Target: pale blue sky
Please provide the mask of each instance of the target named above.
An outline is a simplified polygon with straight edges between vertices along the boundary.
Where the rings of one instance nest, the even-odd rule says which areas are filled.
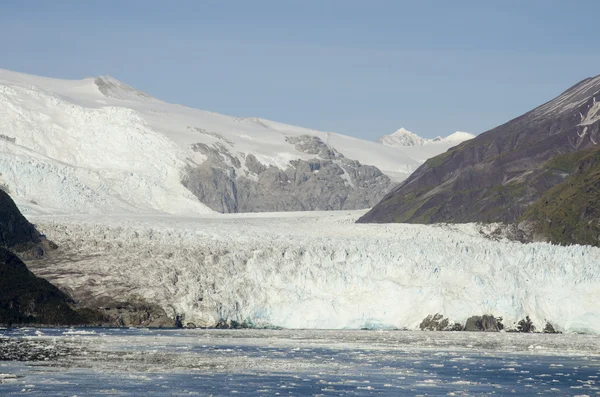
[[[256,116],[298,125],[371,139],[404,127],[429,138],[459,130],[479,133],[511,119],[551,98],[585,77],[600,74],[600,46],[597,31],[600,0],[409,1],[297,0],[248,1],[58,0],[50,1],[6,0],[0,1],[0,68],[63,78],[78,78],[107,74],[163,100],[238,116]]]

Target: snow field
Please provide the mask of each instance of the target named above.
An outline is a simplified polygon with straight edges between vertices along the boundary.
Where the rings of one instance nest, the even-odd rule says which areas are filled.
[[[156,212],[192,215],[213,212],[195,198],[181,183],[187,166],[196,166],[206,160],[206,155],[193,151],[192,146],[200,143],[217,150],[226,162],[236,159],[236,175],[254,177],[244,165],[246,156],[252,154],[264,165],[286,169],[294,159],[308,160],[318,156],[299,151],[286,139],[292,136],[313,135],[351,160],[375,166],[396,182],[403,180],[429,157],[441,153],[453,144],[393,148],[377,143],[333,133],[288,125],[255,117],[234,117],[162,102],[109,77],[63,80],[28,75],[0,69],[0,185],[7,186],[16,201],[32,213],[91,213]]]

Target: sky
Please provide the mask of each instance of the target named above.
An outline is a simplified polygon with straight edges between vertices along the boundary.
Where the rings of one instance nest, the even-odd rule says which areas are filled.
[[[600,2],[596,0],[436,0],[363,0],[213,0],[199,1],[77,0],[1,0],[0,5],[0,68],[58,78],[79,79],[90,76],[109,75],[164,101],[237,116],[258,117],[372,140],[403,127],[429,139],[459,130],[480,133],[501,124],[549,100],[582,79],[600,74],[600,44],[597,33]]]

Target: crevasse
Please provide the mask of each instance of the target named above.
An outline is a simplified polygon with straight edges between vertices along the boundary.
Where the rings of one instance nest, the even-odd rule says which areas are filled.
[[[382,328],[389,327],[415,329],[427,314],[440,313],[454,321],[464,323],[470,315],[492,314],[502,317],[504,324],[510,326],[528,314],[540,330],[547,321],[563,332],[600,332],[600,310],[597,303],[600,299],[600,249],[583,246],[560,247],[544,243],[525,244],[487,239],[475,224],[434,226],[399,224],[373,225],[352,224],[360,212],[337,213],[216,215],[191,218],[169,216],[69,217],[40,216],[33,218],[38,228],[61,247],[60,252],[71,259],[51,266],[45,270],[54,273],[53,282],[73,290],[86,290],[96,296],[104,294],[121,299],[140,297],[159,304],[171,315],[181,314],[186,322],[211,326],[221,319],[249,322],[257,326],[274,326],[290,328]]]

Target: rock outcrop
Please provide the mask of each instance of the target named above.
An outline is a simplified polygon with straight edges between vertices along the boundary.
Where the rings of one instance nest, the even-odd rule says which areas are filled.
[[[92,310],[75,310],[73,306],[74,302],[68,295],[45,280],[34,275],[20,258],[39,258],[43,256],[46,250],[56,247],[38,233],[34,226],[25,219],[13,201],[7,193],[0,189],[0,324],[8,325],[19,324],[46,325],[83,325],[103,320],[102,316]]]
[[[554,334],[561,333],[561,332],[556,330],[555,328],[551,323],[547,322],[543,330],[543,333],[547,333]]]
[[[526,316],[526,318],[519,321],[517,328],[518,332],[529,333],[535,332],[536,329],[532,321],[529,316]]]
[[[177,319],[174,320],[167,315],[164,310],[157,305],[139,301],[116,303],[106,307],[97,307],[81,300],[79,304],[93,307],[97,311],[104,317],[105,325],[124,327],[177,327]]]
[[[44,246],[42,237],[31,223],[28,222],[18,209],[15,203],[6,192],[0,189],[0,247],[2,247],[26,255],[35,255],[39,256],[43,255]]]
[[[492,315],[485,315],[481,316],[473,316],[468,318],[464,327],[464,331],[475,332],[496,332],[500,331],[504,329],[501,318],[497,318]]]
[[[531,220],[539,237],[562,243],[600,244],[600,228],[597,220],[598,209],[596,204],[600,198],[597,152],[600,147],[600,76],[582,81],[553,100],[519,117],[480,135],[428,160],[370,211],[361,218],[358,222],[403,222],[418,223],[457,222],[495,222],[516,223]],[[584,195],[574,195],[573,186]],[[560,229],[566,221],[567,231]]]
[[[26,265],[15,255],[6,249],[0,247],[0,324],[6,325],[23,324],[56,325],[84,325],[96,319],[91,312],[76,312],[71,306],[74,302],[64,293],[45,280],[37,277],[27,269]]]
[[[438,313],[434,315],[428,315],[421,323],[419,327],[421,330],[436,331],[443,331],[449,329],[449,320],[442,315]]]
[[[212,209],[222,213],[243,212],[292,211],[323,210],[348,210],[369,208],[379,201],[392,187],[393,182],[376,167],[362,164],[357,161],[349,159],[322,141],[319,137],[308,135],[287,137],[288,142],[301,152],[315,157],[308,160],[297,159],[290,161],[286,169],[264,165],[253,154],[246,154],[243,166],[229,150],[227,146],[219,143],[212,146],[200,143],[193,145],[192,149],[204,155],[207,159],[199,165],[189,167],[182,183],[201,201]]]

